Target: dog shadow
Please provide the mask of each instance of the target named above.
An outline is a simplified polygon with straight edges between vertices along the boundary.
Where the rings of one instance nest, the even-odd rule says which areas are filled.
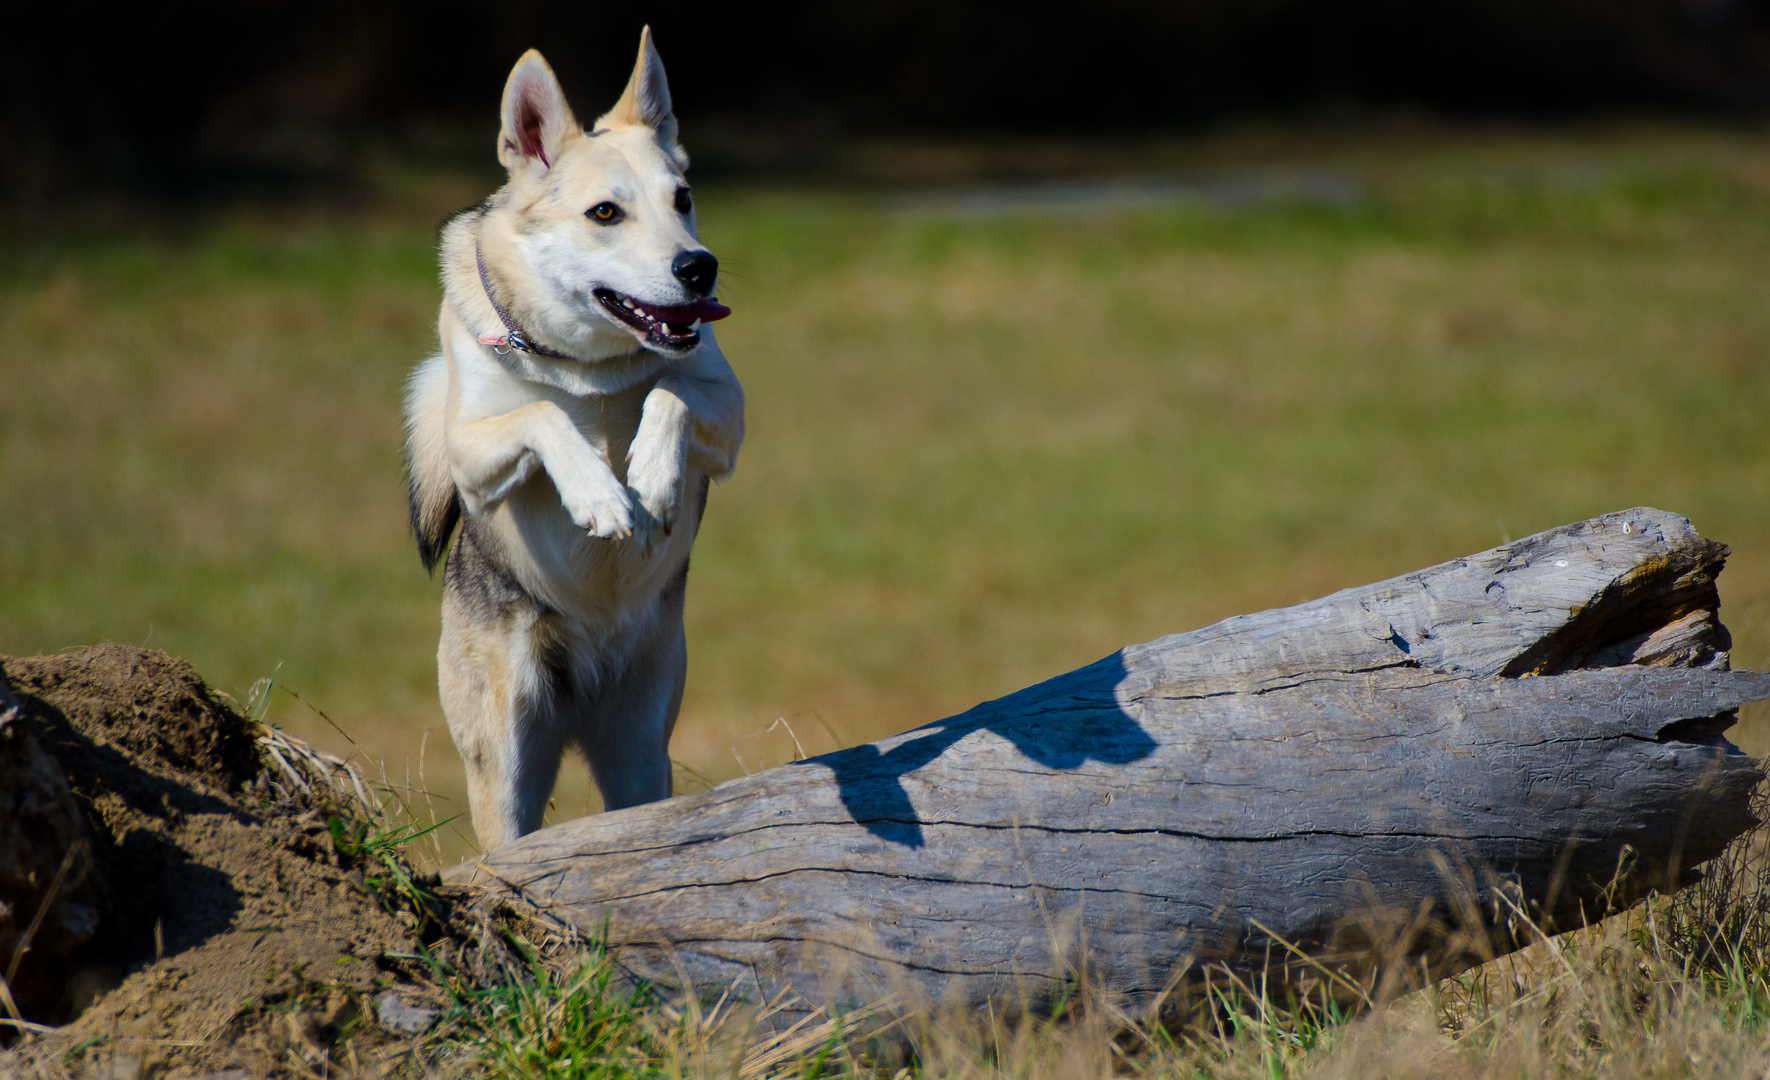
[[[988,731],[1011,742],[1022,755],[1048,769],[1073,770],[1091,761],[1122,766],[1147,758],[1158,746],[1137,720],[1119,704],[1114,691],[1127,673],[1121,655],[1116,653],[1089,666],[976,707],[959,715],[884,741],[821,756],[800,764],[829,767],[837,782],[840,800],[856,822],[876,837],[913,849],[926,845],[922,822],[904,785],[903,778],[934,761],[960,741],[978,731]]]

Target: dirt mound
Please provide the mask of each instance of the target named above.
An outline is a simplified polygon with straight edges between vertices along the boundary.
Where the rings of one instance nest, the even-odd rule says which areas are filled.
[[[258,774],[259,756],[249,723],[229,706],[217,700],[191,665],[164,653],[120,644],[106,644],[64,655],[4,661],[17,694],[37,697],[58,714],[64,740],[73,732],[127,754],[132,759],[224,791],[235,791]],[[119,772],[88,756],[87,748],[68,745],[57,754],[70,770],[121,783],[132,783],[133,769]]]
[[[0,726],[0,963],[24,1020],[65,1026],[52,1041],[57,1063],[70,1045],[140,1075],[179,1075],[188,1069],[244,1066],[256,1075],[326,1056],[344,1040],[386,1039],[370,1004],[392,988],[409,1007],[441,1002],[413,955],[444,931],[431,910],[400,906],[366,880],[362,829],[325,791],[294,795],[262,768],[254,726],[212,694],[189,665],[162,653],[113,644],[58,656],[0,660],[18,705]],[[0,1063],[0,1075],[27,1063],[24,1046]]]

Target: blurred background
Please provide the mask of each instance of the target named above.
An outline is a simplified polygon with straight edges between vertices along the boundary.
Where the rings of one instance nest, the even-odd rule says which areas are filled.
[[[583,120],[611,105],[630,69],[641,23],[654,25],[691,155],[704,239],[723,261],[721,342],[749,391],[749,436],[736,476],[714,491],[689,590],[690,682],[674,748],[682,790],[937,719],[1137,642],[1411,570],[1586,516],[1646,504],[1680,512],[1735,551],[1721,588],[1738,666],[1770,665],[1770,10],[1767,0],[1237,0],[1107,3],[674,5],[655,11],[583,3],[257,3],[127,7],[68,2],[9,12],[0,69],[0,652],[17,656],[118,639],[175,652],[243,703],[274,672],[268,719],[432,793],[420,816],[463,811],[460,771],[434,696],[439,581],[424,575],[406,531],[398,409],[404,375],[434,345],[436,224],[496,188],[497,101],[510,63],[531,44],[546,52]],[[583,768],[563,775],[554,819],[595,808]],[[1748,713],[1740,741],[1770,750],[1770,715]],[[439,859],[472,850],[464,821],[439,833]]]

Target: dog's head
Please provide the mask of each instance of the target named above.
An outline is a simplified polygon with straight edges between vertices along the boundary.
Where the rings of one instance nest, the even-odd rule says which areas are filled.
[[[686,354],[700,344],[700,325],[730,313],[712,297],[719,262],[696,238],[694,204],[684,174],[688,159],[677,142],[677,125],[663,67],[647,27],[642,33],[637,64],[621,98],[587,133],[575,120],[553,72],[539,52],[531,50],[517,62],[504,89],[498,155],[510,174],[508,196],[516,255],[542,295],[528,298],[551,327],[569,324],[594,356],[631,352],[633,339],[652,351],[671,356]]]

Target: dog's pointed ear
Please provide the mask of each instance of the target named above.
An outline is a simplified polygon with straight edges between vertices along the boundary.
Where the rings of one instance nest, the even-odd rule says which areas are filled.
[[[663,65],[655,47],[650,29],[647,25],[642,31],[637,62],[624,92],[613,108],[599,120],[598,127],[645,126],[655,131],[661,143],[669,147],[677,146],[677,123]]]
[[[568,136],[579,129],[558,82],[549,65],[538,51],[531,49],[520,58],[509,76],[502,98],[502,122],[498,150],[499,161],[515,176],[529,170],[544,172],[557,161],[561,147]]]

